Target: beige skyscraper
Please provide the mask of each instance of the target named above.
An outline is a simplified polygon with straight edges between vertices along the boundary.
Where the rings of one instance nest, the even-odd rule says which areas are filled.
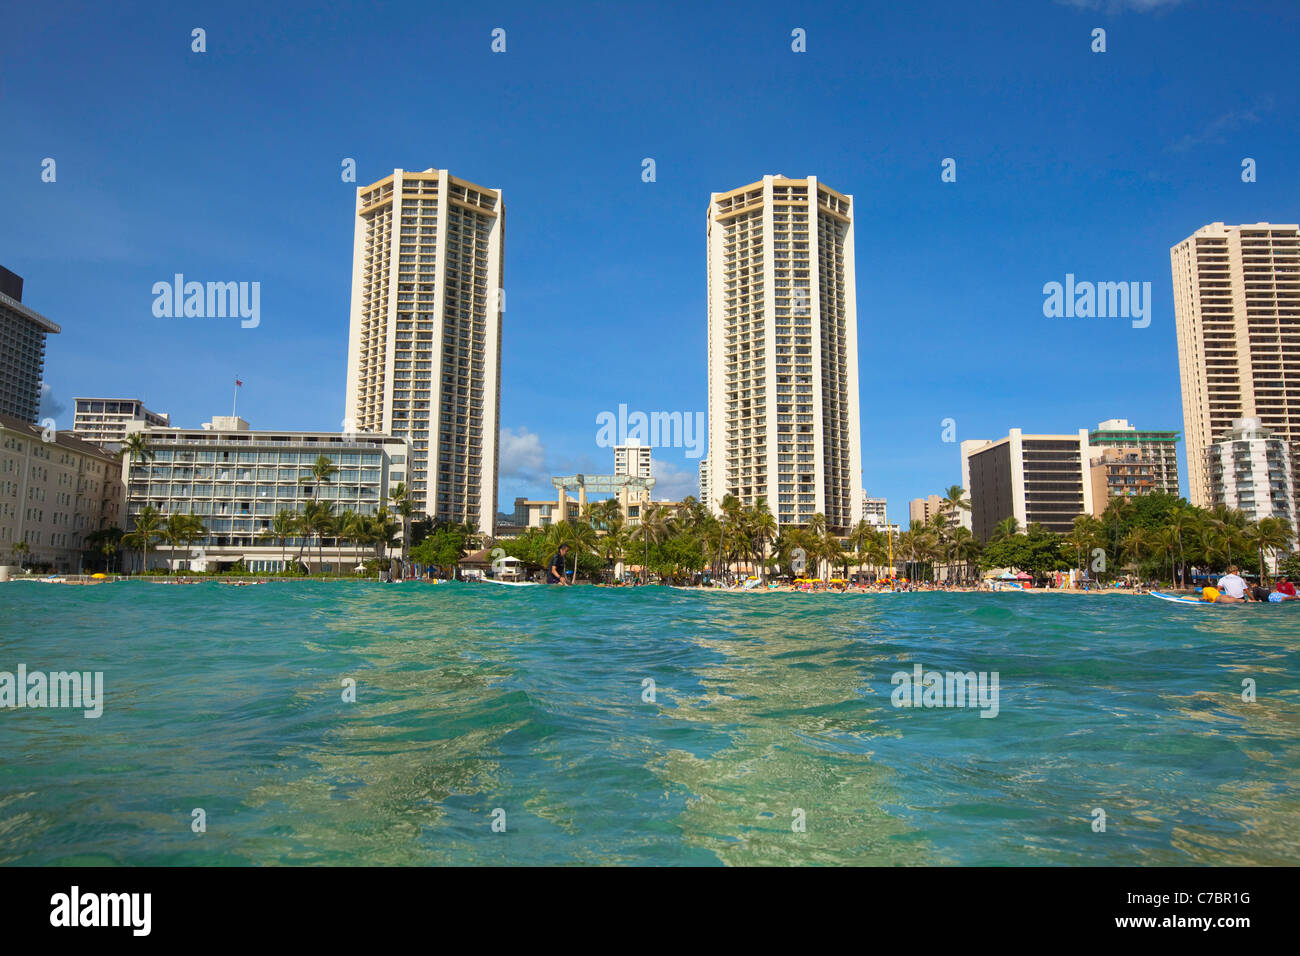
[[[1230,226],[1218,221],[1202,228],[1170,249],[1191,503],[1208,508],[1214,501],[1209,452],[1212,445],[1228,437],[1235,419],[1256,418],[1276,435],[1291,443],[1292,474],[1300,474],[1296,443],[1300,441],[1300,226],[1264,224]]]
[[[709,403],[708,506],[716,512],[723,496],[730,493],[749,506],[763,496],[780,525],[808,523],[815,513],[824,514],[830,528],[844,533],[862,518],[861,463],[852,198],[811,178],[797,179],[768,175],[758,182],[712,196],[707,215],[708,285],[708,399]]]
[[[357,191],[345,430],[381,433],[408,439],[413,449],[405,481],[423,510],[437,519],[474,522],[481,532],[491,533],[495,524],[498,457],[501,313],[504,309],[503,257],[505,214],[501,191],[481,187],[432,168],[420,172],[398,171]]]

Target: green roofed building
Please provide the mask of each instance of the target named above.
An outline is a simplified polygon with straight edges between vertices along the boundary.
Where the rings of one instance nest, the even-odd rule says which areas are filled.
[[[1102,422],[1089,433],[1089,444],[1093,453],[1106,448],[1137,451],[1142,462],[1150,466],[1150,475],[1155,485],[1149,490],[1179,495],[1179,478],[1177,458],[1177,445],[1181,434],[1175,430],[1138,430],[1125,419],[1110,419]]]

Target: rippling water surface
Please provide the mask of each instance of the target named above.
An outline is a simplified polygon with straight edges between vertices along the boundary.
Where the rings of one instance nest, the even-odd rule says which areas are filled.
[[[97,721],[72,710],[0,710],[0,864],[1231,864],[1300,862],[1300,607],[1180,608],[1147,598],[1052,595],[889,595],[706,594],[664,589],[515,589],[476,585],[278,583],[252,587],[123,583],[79,588],[19,582],[0,586],[0,671],[103,670],[105,711]],[[999,672],[1000,713],[990,720],[974,709],[899,709],[891,705],[891,675],[919,663],[927,670]],[[191,832],[192,809],[206,811],[207,832]],[[356,680],[356,703],[342,701],[343,679]],[[1259,700],[1242,702],[1243,680],[1254,680]],[[1093,832],[1093,809],[1106,811],[1106,832]],[[505,833],[492,831],[495,809],[504,811]],[[654,680],[655,702],[643,701],[645,679]],[[802,809],[806,832],[791,830]]]

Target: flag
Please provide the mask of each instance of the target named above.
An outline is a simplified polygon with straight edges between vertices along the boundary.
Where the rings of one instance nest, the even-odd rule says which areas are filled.
[[[242,381],[240,381],[237,377],[235,380],[235,385],[238,387],[242,387]]]

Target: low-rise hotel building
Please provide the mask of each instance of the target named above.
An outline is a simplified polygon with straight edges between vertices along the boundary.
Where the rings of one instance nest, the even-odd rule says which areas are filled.
[[[62,573],[83,570],[88,533],[121,525],[124,510],[120,458],[67,432],[56,432],[12,416],[0,415],[0,565],[22,565],[26,567],[49,567]],[[15,545],[26,544],[25,554]]]
[[[405,439],[372,434],[254,430],[240,417],[217,417],[199,429],[146,429],[152,459],[130,461],[127,480],[128,517],[131,523],[146,504],[165,514],[193,514],[202,519],[207,534],[193,543],[189,553],[170,558],[167,547],[150,560],[200,570],[223,570],[241,561],[252,572],[281,570],[282,542],[269,536],[275,515],[282,510],[301,512],[313,499],[330,504],[336,516],[346,509],[368,516],[387,502],[391,487],[404,480],[411,453]],[[302,548],[301,560],[313,573],[346,570],[374,552],[371,547],[326,537],[320,557],[315,542],[293,537],[286,542],[284,563],[292,563]],[[340,470],[329,482],[317,482],[310,469],[322,454]]]

